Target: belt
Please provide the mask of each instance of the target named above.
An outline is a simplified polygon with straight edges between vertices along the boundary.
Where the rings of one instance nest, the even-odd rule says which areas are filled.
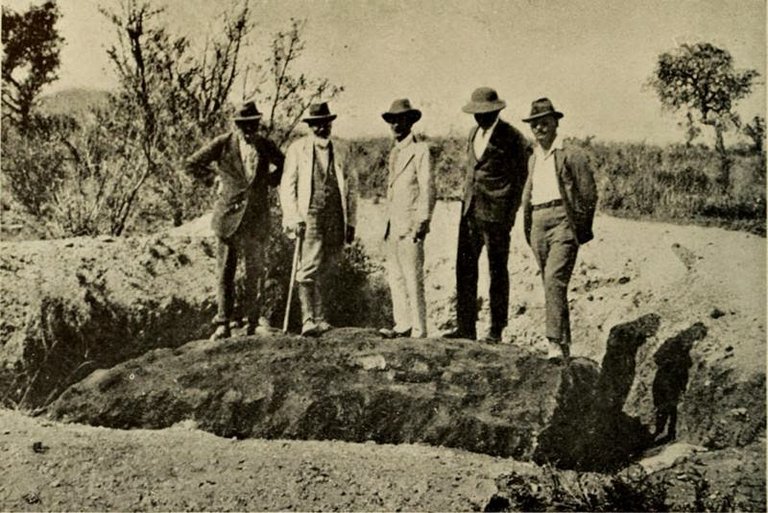
[[[534,205],[532,205],[532,210],[534,211],[542,209],[554,207],[563,205],[564,203],[562,199],[556,199],[548,202]]]

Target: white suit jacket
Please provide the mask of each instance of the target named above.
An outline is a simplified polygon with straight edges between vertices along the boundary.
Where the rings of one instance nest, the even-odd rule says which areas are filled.
[[[313,164],[313,150],[314,138],[310,136],[305,136],[293,142],[289,147],[286,153],[283,173],[280,185],[280,200],[283,217],[283,227],[290,227],[301,221],[306,221],[310,203],[311,195]],[[341,195],[345,226],[356,226],[357,197],[357,176],[354,170],[347,165],[347,153],[343,144],[332,138],[334,168]]]
[[[430,221],[435,203],[435,188],[428,145],[423,142],[417,142],[412,134],[404,141],[410,141],[402,146],[393,148],[389,158],[389,170],[387,186],[387,222],[384,238],[392,237],[401,238],[413,236],[422,221]]]

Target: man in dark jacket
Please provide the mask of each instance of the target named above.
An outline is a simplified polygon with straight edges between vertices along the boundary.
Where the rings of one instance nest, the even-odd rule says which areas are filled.
[[[521,200],[521,196],[527,173],[528,143],[519,131],[499,118],[499,113],[506,105],[492,88],[480,87],[473,92],[469,103],[463,107],[463,111],[474,115],[477,125],[470,131],[467,152],[467,167],[463,194],[462,213],[459,229],[456,271],[457,295],[457,329],[445,337],[476,339],[478,261],[482,248],[486,247],[489,262],[491,325],[484,342],[500,343],[503,330],[507,323],[509,295],[509,280],[507,266],[510,242],[510,234]]]
[[[557,111],[549,99],[542,98],[533,102],[530,116],[522,121],[529,123],[537,143],[529,162],[529,171],[523,195],[524,228],[526,239],[531,246],[541,271],[545,294],[546,326],[546,335],[550,343],[549,358],[569,358],[571,339],[567,290],[580,246],[593,238],[592,226],[597,200],[596,184],[586,158],[573,148],[565,147],[557,136],[558,121],[564,115]]]
[[[269,232],[269,212],[268,187],[275,187],[280,183],[284,159],[283,155],[274,143],[258,134],[261,115],[253,101],[247,101],[242,105],[234,119],[235,129],[214,139],[187,159],[185,169],[187,173],[199,179],[208,181],[214,173],[219,177],[218,199],[215,203],[211,227],[218,238],[217,263],[217,293],[218,311],[214,321],[217,327],[211,339],[227,338],[231,335],[229,324],[233,317],[235,293],[235,277],[238,258],[243,257],[245,264],[244,309],[248,319],[246,334],[256,333],[260,314],[259,295],[260,281],[263,277],[265,258],[264,251]],[[265,334],[269,330],[259,330]]]

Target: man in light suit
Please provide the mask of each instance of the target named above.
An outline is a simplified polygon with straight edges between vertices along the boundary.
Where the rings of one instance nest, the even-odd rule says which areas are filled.
[[[529,172],[523,195],[524,229],[525,235],[540,268],[545,292],[546,334],[550,344],[548,355],[551,359],[569,359],[571,339],[567,290],[580,245],[585,244],[593,238],[592,225],[597,202],[596,185],[587,159],[574,148],[565,146],[557,136],[557,129],[563,114],[557,111],[548,98],[540,98],[532,103],[531,114],[524,122],[529,123],[537,143],[529,161]]]
[[[392,329],[384,328],[379,331],[384,338],[408,337],[421,338],[426,337],[426,307],[424,291],[424,241],[428,232],[435,201],[435,189],[431,168],[429,148],[425,142],[417,142],[411,131],[413,126],[421,117],[421,111],[412,107],[408,99],[400,99],[393,102],[388,112],[382,114],[383,119],[389,123],[396,142],[389,156],[389,171],[387,187],[388,215],[384,238],[385,242],[389,285],[391,292],[395,325]]]
[[[269,330],[261,330],[258,322],[260,317],[259,291],[265,264],[264,252],[269,230],[269,214],[268,187],[277,186],[280,182],[284,159],[283,155],[273,142],[259,135],[260,114],[253,100],[247,101],[240,108],[234,119],[235,129],[214,139],[187,159],[185,163],[185,172],[210,184],[215,173],[220,181],[218,197],[213,210],[212,229],[218,238],[217,259],[217,296],[218,310],[214,322],[217,327],[211,338],[218,339],[231,337],[229,322],[233,320],[235,293],[235,277],[238,258],[245,258],[244,306],[248,321],[246,334],[258,333],[267,334]]]
[[[327,274],[337,263],[345,243],[349,244],[354,240],[357,202],[357,177],[355,171],[347,165],[347,154],[342,144],[330,138],[332,125],[336,115],[331,113],[327,103],[312,104],[308,110],[308,116],[302,120],[310,127],[312,134],[301,138],[291,144],[287,150],[283,175],[280,188],[280,199],[283,216],[283,224],[290,237],[297,237],[301,247],[301,255],[296,278],[302,313],[302,336],[317,336],[332,328],[326,319],[324,290]]]
[[[490,329],[483,341],[490,343],[499,343],[508,318],[509,282],[507,266],[510,244],[510,234],[521,199],[522,189],[526,178],[529,144],[518,130],[499,118],[499,113],[507,105],[492,88],[480,87],[473,92],[470,101],[462,110],[473,115],[477,124],[470,132],[467,151],[467,164],[458,239],[456,270],[457,308],[457,330],[444,335],[448,338],[476,339],[478,262],[483,246],[487,249],[490,277],[490,302],[491,318]]]

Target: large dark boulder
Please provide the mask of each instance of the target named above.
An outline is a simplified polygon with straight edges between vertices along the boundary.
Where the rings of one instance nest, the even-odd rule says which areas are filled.
[[[494,346],[471,342],[436,340],[383,340],[366,330],[338,329],[316,340],[284,335],[272,338],[237,338],[220,342],[196,341],[176,349],[159,349],[108,370],[98,370],[81,382],[71,387],[48,409],[55,419],[119,428],[160,428],[191,419],[201,428],[225,437],[244,437],[363,441],[386,443],[426,443],[460,448],[495,455],[529,460],[541,446],[540,434],[551,426],[564,424],[558,415],[587,415],[588,409],[563,407],[567,404],[582,404],[593,395],[599,374],[596,363],[579,358],[566,367],[511,345]],[[550,436],[559,445],[548,450],[566,453],[572,446]]]

